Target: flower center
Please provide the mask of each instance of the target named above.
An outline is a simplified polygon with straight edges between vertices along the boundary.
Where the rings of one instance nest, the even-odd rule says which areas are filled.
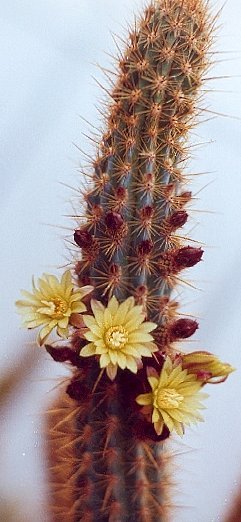
[[[53,299],[52,298],[52,303],[54,306],[54,313],[57,317],[61,317],[66,312],[68,307],[66,302],[62,299],[57,297]]]
[[[110,328],[109,328],[107,332],[106,331],[105,340],[108,347],[108,348],[116,350],[122,349],[126,344],[128,340],[128,334],[123,326],[115,326]]]
[[[183,401],[184,397],[177,392],[174,388],[165,388],[158,391],[157,390],[156,401],[158,408],[163,409],[173,409],[178,408],[182,401]]]

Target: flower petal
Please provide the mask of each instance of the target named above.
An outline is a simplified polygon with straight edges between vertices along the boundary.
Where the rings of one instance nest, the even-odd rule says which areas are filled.
[[[163,421],[160,417],[158,421],[154,423],[154,427],[157,434],[157,435],[161,435],[164,427],[164,425]]]
[[[126,356],[121,350],[120,352],[119,350],[118,355],[117,363],[120,368],[124,370],[126,367]]]
[[[112,315],[109,309],[107,307],[104,312],[104,325],[106,330],[109,329],[112,325]]]
[[[118,361],[118,355],[117,351],[113,350],[109,350],[109,357],[112,364],[116,365]]]
[[[81,313],[86,311],[86,306],[81,302],[72,302],[71,307],[71,312],[74,313]]]
[[[151,405],[153,402],[153,397],[152,393],[147,393],[149,394],[139,394],[141,395],[137,396],[136,401],[139,405]]]
[[[106,372],[109,378],[113,381],[115,378],[116,377],[118,368],[117,365],[115,365],[109,364],[106,369]]]
[[[94,287],[90,285],[85,285],[87,286],[80,287],[78,290],[79,295],[80,293],[81,299],[90,293],[94,290]]]
[[[90,330],[94,327],[98,326],[97,324],[96,326],[96,321],[95,317],[94,317],[90,315],[83,315],[83,320],[87,328],[91,329]]]
[[[64,328],[64,330],[67,326],[69,322],[69,317],[64,317],[64,318],[58,321],[58,325],[60,328]]]
[[[57,333],[60,337],[67,338],[68,338],[69,334],[69,329],[67,328],[60,328],[58,325],[57,327]]]
[[[153,409],[152,418],[152,422],[155,423],[159,421],[160,415],[159,411],[155,408]]]
[[[136,360],[132,357],[127,355],[126,358],[126,366],[131,372],[136,373],[138,369]]]
[[[126,319],[126,316],[132,303],[134,303],[134,297],[133,299],[132,297],[127,299],[122,303],[120,304],[118,309],[114,316],[113,317],[113,326],[119,325],[123,325]]]
[[[141,324],[139,329],[141,332],[148,333],[152,331],[157,328],[157,324],[152,322],[145,322]]]
[[[130,333],[130,334],[128,339],[130,343],[143,343],[153,341],[153,339],[152,335],[148,333],[144,333],[137,331]]]
[[[108,304],[108,308],[110,312],[112,315],[113,316],[114,316],[118,309],[119,305],[119,304],[115,296],[112,296],[112,297]]]
[[[92,343],[90,343],[81,349],[79,355],[83,357],[87,357],[92,356],[96,354],[96,349],[94,344]]]
[[[154,390],[157,388],[159,381],[157,377],[153,376],[148,376],[148,381],[153,391]]]
[[[105,309],[101,302],[93,299],[91,301],[91,307],[95,317],[96,321],[97,322],[99,326],[103,328],[104,320],[104,311]]]
[[[107,367],[110,363],[110,357],[108,353],[104,354],[102,354],[100,358],[100,367],[103,368]]]
[[[62,275],[61,280],[61,287],[62,285],[65,291],[69,288],[67,287],[73,287],[71,272],[72,271],[68,270]]]
[[[97,335],[92,332],[94,331],[88,331],[84,333],[85,340],[86,338],[89,341],[94,342],[99,339],[97,338],[99,337],[95,336]]]
[[[56,325],[56,321],[52,321],[43,328],[42,328],[38,335],[37,341],[38,340],[40,346],[42,346],[52,330],[54,329]]]

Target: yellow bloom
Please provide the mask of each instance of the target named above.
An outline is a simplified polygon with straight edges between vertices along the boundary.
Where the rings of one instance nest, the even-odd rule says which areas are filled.
[[[181,358],[181,362],[183,369],[187,369],[188,373],[191,373],[196,375],[198,379],[205,383],[217,383],[222,382],[227,379],[228,375],[236,369],[227,363],[224,363],[217,357],[213,354],[206,352],[202,351],[198,351],[187,354],[182,354]]]
[[[200,393],[202,383],[196,379],[195,375],[188,374],[187,370],[184,370],[180,364],[173,363],[171,359],[167,357],[159,376],[155,370],[149,372],[148,381],[152,390],[150,393],[140,395],[136,398],[136,402],[140,405],[146,406],[146,413],[152,412],[152,420],[157,434],[160,435],[165,424],[170,432],[175,431],[178,435],[182,436],[184,432],[184,425],[189,425],[198,421],[204,421],[198,410],[203,409],[203,405],[200,403],[200,399],[207,398],[206,394]]]
[[[23,326],[32,329],[44,325],[40,331],[37,340],[41,346],[46,340],[51,331],[55,328],[57,329],[57,334],[62,337],[68,337],[68,327],[72,314],[80,313],[86,311],[86,306],[82,303],[81,299],[86,295],[92,291],[93,287],[87,286],[74,290],[74,286],[71,277],[71,271],[66,271],[63,275],[60,281],[54,275],[44,274],[38,281],[38,289],[33,280],[33,293],[22,291],[22,295],[28,300],[20,300],[16,302],[19,311],[23,316]]]
[[[81,350],[80,355],[86,357],[91,356],[100,355],[100,368],[106,368],[107,375],[113,381],[117,373],[118,366],[123,370],[127,367],[131,372],[136,373],[141,363],[141,357],[144,356],[150,357],[158,349],[153,342],[153,338],[150,332],[156,328],[156,324],[151,322],[144,322],[145,317],[141,306],[136,306],[133,297],[130,297],[120,304],[115,297],[112,297],[106,308],[98,301],[92,300],[91,304],[94,316],[86,315],[82,317],[89,330],[85,335],[86,339],[91,342]]]

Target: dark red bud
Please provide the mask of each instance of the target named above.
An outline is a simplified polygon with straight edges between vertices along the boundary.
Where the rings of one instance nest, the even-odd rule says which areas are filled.
[[[74,240],[75,242],[79,247],[84,249],[89,247],[92,242],[92,235],[86,230],[77,229],[74,233]]]
[[[176,229],[183,226],[187,222],[188,216],[187,212],[185,211],[179,211],[175,212],[170,216],[168,220],[170,225],[175,229]]]
[[[78,401],[81,400],[82,400],[87,397],[88,393],[89,393],[87,387],[80,382],[78,381],[73,381],[73,382],[69,384],[66,390],[66,392],[70,397],[71,398]]]
[[[147,295],[148,291],[147,287],[145,285],[141,285],[136,288],[136,294],[138,297],[142,297]]]
[[[85,274],[81,274],[80,278],[79,279],[82,286],[92,285],[91,284],[91,279],[89,275]]]
[[[176,265],[180,267],[181,268],[191,267],[197,264],[201,259],[204,252],[201,248],[196,248],[188,246],[189,247],[185,247],[181,248],[176,252],[174,257]]]
[[[151,251],[153,247],[153,244],[151,240],[142,240],[137,247],[137,250],[139,254],[144,256],[150,254]]]
[[[126,197],[127,193],[127,189],[125,187],[119,186],[116,190],[116,196],[118,200],[124,201]]]
[[[179,196],[183,201],[184,204],[189,202],[191,200],[192,196],[192,192],[191,191],[188,191],[181,193]]]
[[[115,231],[119,230],[122,226],[124,221],[121,215],[122,214],[120,214],[116,212],[108,212],[105,217],[105,223],[107,227],[107,228],[112,229]]]
[[[67,362],[67,361],[71,362],[74,366],[78,366],[80,361],[80,358],[77,353],[72,350],[68,347],[54,347],[50,345],[45,345],[46,351],[50,354],[54,361],[59,362]]]
[[[170,326],[169,333],[172,341],[176,339],[183,339],[188,338],[193,335],[198,328],[198,324],[197,321],[190,319],[183,318],[176,321]]]
[[[143,207],[140,211],[140,214],[142,218],[142,219],[146,220],[144,219],[151,219],[153,217],[154,211],[153,207],[151,206],[147,206]]]

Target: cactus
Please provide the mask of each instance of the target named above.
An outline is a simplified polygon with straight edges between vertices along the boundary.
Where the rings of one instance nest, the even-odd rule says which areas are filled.
[[[147,7],[130,34],[127,47],[119,57],[116,83],[108,93],[110,99],[106,114],[106,128],[91,166],[91,184],[82,196],[86,205],[85,219],[79,218],[73,237],[76,249],[74,268],[77,288],[75,292],[68,271],[59,283],[52,275],[39,280],[39,291],[35,286],[31,303],[19,302],[24,312],[30,305],[32,312],[25,324],[30,328],[45,325],[39,336],[39,344],[44,344],[51,330],[57,328],[57,335],[71,339],[67,344],[46,344],[47,351],[56,361],[69,363],[74,369],[64,398],[48,412],[53,465],[51,469],[52,507],[52,520],[115,522],[165,522],[169,514],[170,479],[165,440],[173,430],[182,436],[185,424],[202,419],[197,411],[201,406],[198,399],[205,397],[200,391],[207,382],[223,381],[233,369],[207,352],[197,352],[185,355],[176,344],[194,334],[199,325],[194,319],[179,316],[177,301],[171,299],[171,291],[183,279],[182,271],[202,261],[203,249],[186,243],[180,230],[188,220],[187,206],[193,196],[186,186],[187,178],[183,169],[188,155],[186,140],[190,128],[194,125],[203,77],[209,64],[208,53],[212,39],[214,21],[204,0],[157,0]]]

